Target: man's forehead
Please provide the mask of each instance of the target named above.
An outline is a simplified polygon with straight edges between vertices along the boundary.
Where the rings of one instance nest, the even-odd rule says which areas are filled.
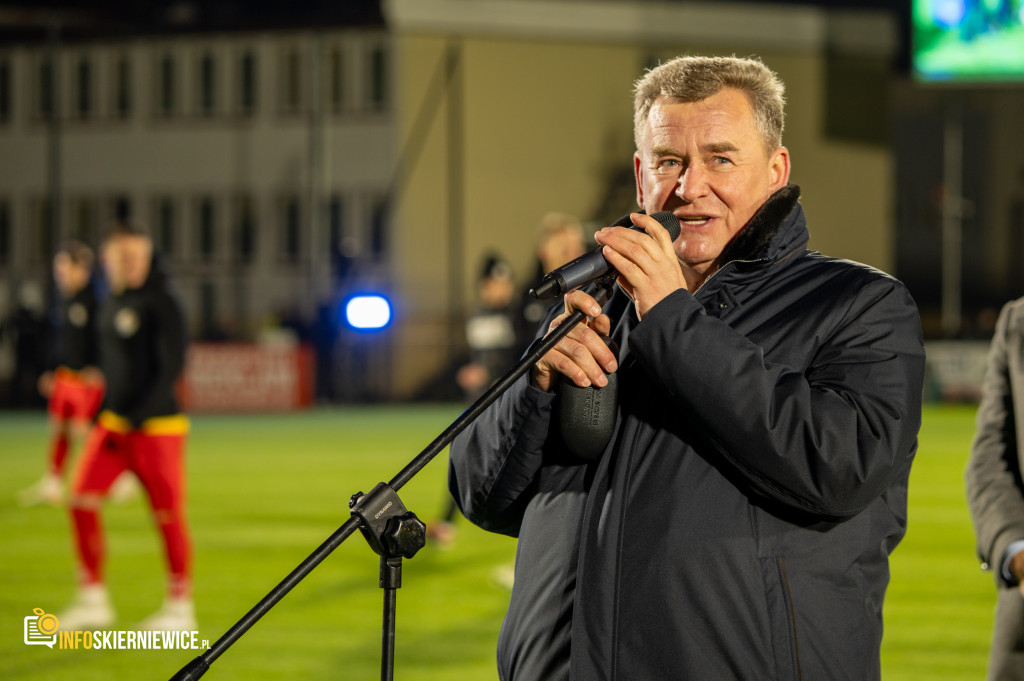
[[[150,240],[146,236],[135,234],[120,234],[112,237],[105,243],[107,247],[134,249],[144,249],[150,246]]]
[[[746,122],[753,122],[753,110],[745,94],[732,88],[724,88],[714,95],[704,99],[692,101],[683,100],[665,95],[661,95],[654,101],[648,114],[648,123],[652,125],[671,117],[678,117],[682,111],[687,117],[700,119],[725,117]]]
[[[653,105],[648,115],[647,125],[648,141],[652,148],[671,148],[680,142],[679,134],[695,138],[701,148],[712,152],[736,150],[757,137],[751,110],[735,99],[706,99],[693,102],[686,102],[662,96]]]

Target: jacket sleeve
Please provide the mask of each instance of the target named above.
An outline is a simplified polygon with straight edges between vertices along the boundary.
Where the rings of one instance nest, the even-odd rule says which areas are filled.
[[[548,433],[554,396],[529,385],[529,373],[518,381],[452,442],[450,450],[449,488],[459,508],[470,521],[486,530],[517,537],[525,507],[535,489],[536,478],[543,464],[543,449]]]
[[[924,353],[917,307],[901,283],[883,275],[860,282],[848,299],[832,301],[838,320],[833,329],[800,329],[801,339],[790,336],[788,342],[807,343],[807,366],[789,366],[768,360],[764,349],[722,321],[708,315],[690,293],[680,289],[653,308],[630,336],[629,346],[650,378],[664,388],[687,423],[703,436],[704,450],[744,491],[818,520],[839,521],[853,517],[881,495],[896,477],[906,474],[913,456],[921,417]]]
[[[1012,346],[1015,311],[1021,302],[1005,305],[999,318],[990,348],[981,401],[976,419],[976,430],[966,471],[967,498],[976,533],[978,554],[995,572],[997,582],[1005,584],[1001,568],[1005,553],[1011,543],[1024,538],[1024,485],[1021,481],[1012,389],[1015,376],[1011,375],[1008,348]]]

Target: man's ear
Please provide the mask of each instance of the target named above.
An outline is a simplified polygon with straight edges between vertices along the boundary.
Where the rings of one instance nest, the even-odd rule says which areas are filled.
[[[642,170],[642,161],[640,152],[638,151],[634,153],[634,171],[636,187],[636,198],[638,206],[642,209],[644,208],[643,183]]]
[[[772,193],[787,185],[789,181],[790,171],[790,160],[788,148],[780,146],[772,152],[769,162],[769,177],[770,189]]]

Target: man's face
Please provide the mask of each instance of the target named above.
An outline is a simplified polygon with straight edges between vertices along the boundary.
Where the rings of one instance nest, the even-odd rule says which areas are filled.
[[[130,235],[121,235],[111,239],[106,243],[103,253],[103,263],[105,272],[112,291],[119,293],[127,289],[138,289],[145,283],[151,266],[152,250],[150,240],[144,236]]]
[[[90,269],[76,262],[65,252],[60,252],[54,256],[53,268],[55,283],[62,296],[66,298],[70,298],[87,285],[90,274]]]
[[[586,252],[581,230],[563,229],[550,234],[538,245],[537,252],[545,272],[549,272],[557,267],[578,257]]]
[[[683,266],[703,277],[718,267],[717,259],[727,245],[771,194],[787,184],[790,170],[788,152],[783,146],[768,153],[755,125],[752,110],[745,93],[727,87],[715,95],[699,102],[685,103],[662,97],[655,101],[648,116],[642,149],[636,153],[634,162],[638,203],[650,214],[660,211],[670,211],[681,220],[681,233],[674,243],[675,251]]]
[[[493,276],[485,278],[481,283],[480,288],[480,300],[486,305],[493,308],[499,308],[506,307],[511,301],[514,294],[514,283],[512,279],[506,276]]]

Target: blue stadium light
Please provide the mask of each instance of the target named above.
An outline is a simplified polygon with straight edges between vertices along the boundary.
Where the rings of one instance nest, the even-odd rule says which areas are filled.
[[[392,312],[390,303],[384,296],[377,294],[360,294],[351,297],[345,305],[345,321],[351,327],[358,330],[377,330],[385,328],[391,322]]]

